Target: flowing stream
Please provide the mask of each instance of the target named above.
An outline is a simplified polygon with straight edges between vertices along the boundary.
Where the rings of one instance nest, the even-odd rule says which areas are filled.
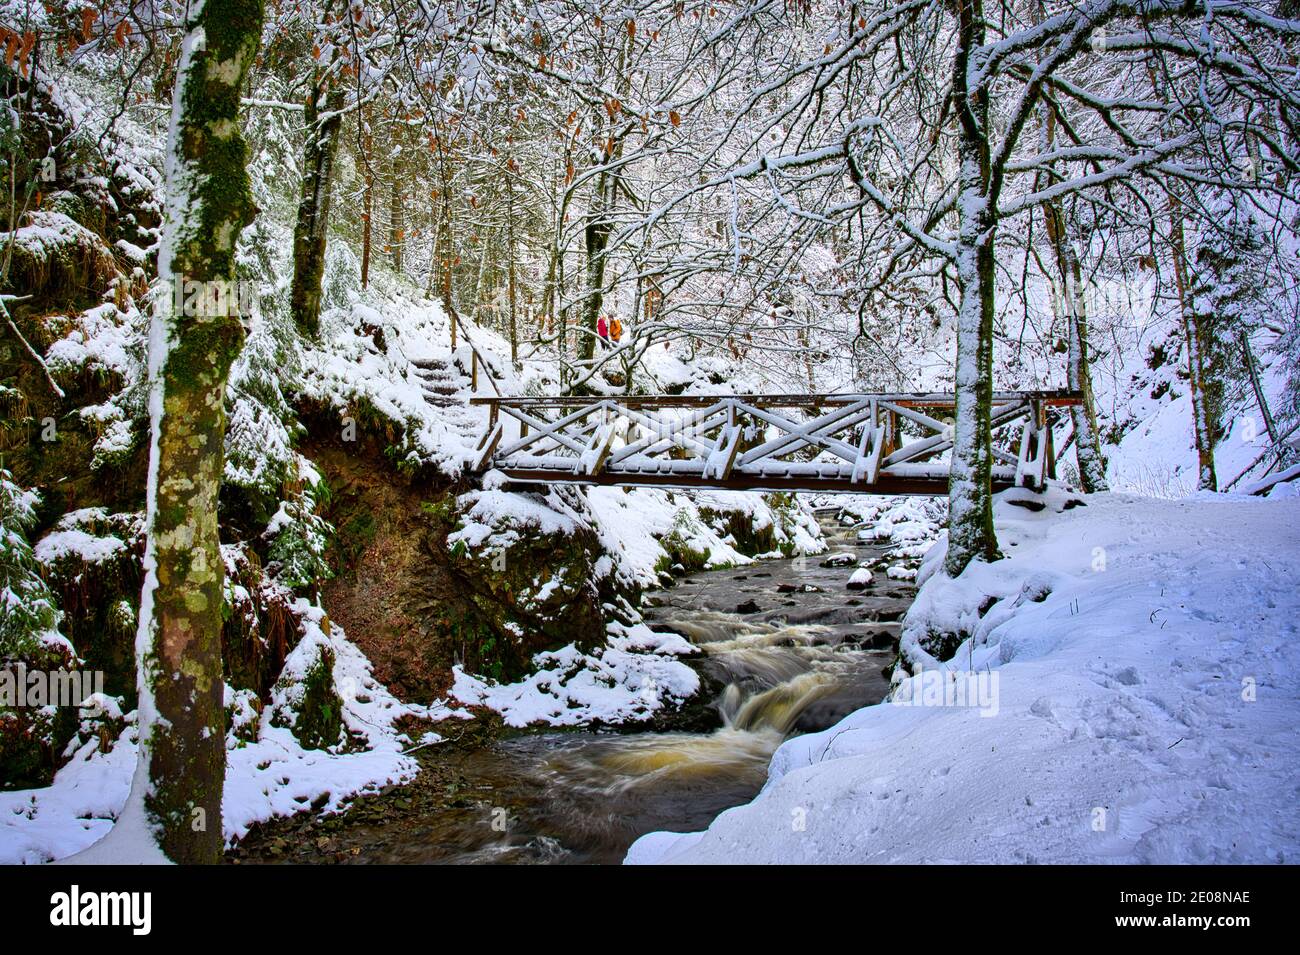
[[[675,587],[651,594],[646,617],[651,626],[680,633],[704,650],[694,664],[717,694],[699,713],[701,723],[722,724],[712,731],[561,731],[524,734],[477,748],[443,747],[426,767],[436,762],[440,792],[451,797],[443,808],[402,821],[378,819],[350,829],[351,861],[394,863],[618,863],[637,836],[659,829],[686,831],[705,828],[719,812],[752,799],[763,785],[771,754],[789,735],[825,729],[856,708],[881,700],[888,685],[881,671],[891,660],[894,637],[914,591],[910,583],[889,580],[881,567],[865,590],[847,590],[851,567],[823,567],[824,556],[761,562],[735,569],[702,572],[681,578]],[[862,565],[874,566],[886,548],[857,542],[853,531],[825,518],[822,525],[832,554],[853,552]]]

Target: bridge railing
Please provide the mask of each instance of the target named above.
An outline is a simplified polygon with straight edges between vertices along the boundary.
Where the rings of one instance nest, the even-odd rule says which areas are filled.
[[[474,398],[472,403],[489,407],[489,425],[477,448],[476,469],[498,468],[513,483],[573,483],[757,489],[855,490],[864,492],[922,494],[942,493],[947,484],[947,466],[937,459],[952,447],[954,396],[946,393],[877,393],[871,394],[785,395]],[[992,425],[1001,438],[994,450],[993,479],[996,486],[1040,486],[1055,473],[1049,417],[1055,409],[1080,403],[1081,395],[1067,391],[995,392],[991,410]]]

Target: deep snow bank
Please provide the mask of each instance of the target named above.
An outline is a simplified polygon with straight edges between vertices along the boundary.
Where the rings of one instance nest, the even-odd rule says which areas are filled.
[[[943,671],[983,674],[985,699],[971,691],[966,706],[938,705],[944,689],[914,675],[897,689],[922,705],[882,704],[860,710],[825,732],[792,739],[775,753],[766,789],[751,803],[725,812],[703,834],[650,833],[630,848],[629,863],[1075,862],[1202,863],[1288,862],[1300,858],[1300,746],[1299,643],[1300,503],[1292,496],[1266,500],[1206,495],[1179,502],[1100,494],[1076,509],[1033,513],[1000,500],[995,511],[1006,561],[974,568],[955,582],[936,575],[923,587],[914,614],[960,616],[973,603],[972,633]]]

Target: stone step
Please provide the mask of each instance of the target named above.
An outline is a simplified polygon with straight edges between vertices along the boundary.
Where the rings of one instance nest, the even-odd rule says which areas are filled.
[[[414,360],[410,363],[418,369],[429,371],[444,371],[449,369],[449,364],[447,360],[442,358],[434,357],[434,358]]]

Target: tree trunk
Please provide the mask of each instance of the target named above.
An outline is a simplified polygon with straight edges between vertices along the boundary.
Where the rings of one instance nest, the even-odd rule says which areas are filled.
[[[1198,490],[1217,490],[1214,456],[1216,420],[1207,407],[1204,385],[1205,377],[1204,335],[1189,296],[1189,281],[1182,205],[1173,181],[1167,183],[1171,254],[1180,315],[1188,353],[1189,388],[1192,407],[1194,438],[1198,459]],[[1152,63],[1148,68],[1151,84],[1161,102],[1168,103],[1170,98],[1160,74]]]
[[[390,209],[390,253],[394,270],[400,274],[403,270],[403,251],[405,235],[404,216],[404,184],[402,180],[402,165],[400,153],[393,158]]]
[[[312,338],[318,335],[323,276],[325,265],[330,196],[341,123],[340,110],[343,104],[343,92],[318,72],[307,97],[305,112],[307,132],[301,189],[294,239],[294,272],[290,294],[291,313],[300,332]],[[363,287],[368,269],[367,261],[363,266]]]
[[[221,651],[223,566],[218,539],[217,502],[223,468],[224,396],[230,367],[241,347],[245,333],[234,295],[226,296],[226,308],[212,307],[213,296],[194,303],[188,293],[234,286],[236,239],[256,214],[246,169],[248,151],[240,131],[240,89],[259,46],[264,9],[262,0],[209,0],[190,7],[177,75],[167,163],[167,206],[158,266],[162,282],[187,293],[187,307],[176,309],[179,296],[159,302],[152,319],[149,354],[151,443],[147,489],[147,540],[138,637],[140,760],[126,807],[102,847],[116,861],[132,861],[133,834],[144,828],[167,857],[178,863],[216,863],[221,859],[225,737]]]
[[[452,279],[456,264],[454,247],[450,179],[450,173],[445,155],[439,152],[439,205],[437,228],[439,254],[437,263],[440,296],[450,317],[453,310]],[[451,330],[454,347],[455,327],[453,323]]]
[[[1187,294],[1188,280],[1185,239],[1181,203],[1171,192],[1169,203],[1170,233],[1175,283],[1188,353],[1189,386],[1193,415],[1195,445],[1198,457],[1198,490],[1217,491],[1217,478],[1214,459],[1215,441],[1215,418],[1206,400],[1205,381],[1204,338],[1200,324]]]
[[[960,290],[957,324],[956,400],[953,449],[950,469],[948,550],[944,569],[951,576],[957,576],[973,559],[996,560],[999,555],[993,524],[991,490],[991,439],[992,359],[994,300],[994,217],[989,202],[990,162],[987,95],[981,90],[972,94],[967,85],[967,64],[970,51],[984,42],[985,30],[981,0],[958,0],[958,48],[954,60],[954,104],[959,120],[960,198],[956,265]]]
[[[585,228],[586,291],[580,321],[583,332],[578,342],[577,355],[580,360],[589,360],[593,357],[597,336],[597,325],[603,303],[604,277],[607,245],[611,226],[607,220],[607,195],[609,176],[603,172],[597,176],[595,193]]]
[[[507,264],[508,326],[512,365],[518,365],[518,330],[516,264],[516,239],[513,179],[507,179]]]
[[[363,216],[362,253],[360,271],[360,280],[362,289],[366,289],[368,285],[372,245],[373,202],[374,182],[373,170],[371,166],[371,136],[367,134],[364,141],[365,183],[363,195]]]
[[[1071,418],[1075,436],[1075,448],[1082,490],[1089,493],[1108,490],[1105,474],[1105,460],[1101,453],[1092,387],[1088,351],[1086,303],[1083,295],[1081,267],[1078,257],[1067,235],[1064,212],[1058,201],[1044,204],[1047,235],[1053,248],[1060,284],[1060,300],[1067,323],[1067,387],[1082,392],[1083,404],[1071,408]]]

